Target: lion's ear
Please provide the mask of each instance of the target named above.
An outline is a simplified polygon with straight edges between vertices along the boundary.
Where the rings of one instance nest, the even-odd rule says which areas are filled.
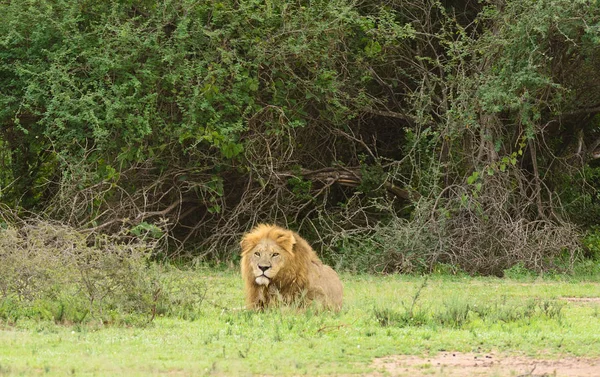
[[[277,244],[284,249],[289,252],[292,256],[294,255],[293,248],[296,243],[296,240],[292,232],[286,231],[284,231],[277,235],[276,240]]]
[[[251,251],[256,245],[256,239],[250,234],[246,234],[242,239],[240,243],[241,249],[241,254],[244,255]]]

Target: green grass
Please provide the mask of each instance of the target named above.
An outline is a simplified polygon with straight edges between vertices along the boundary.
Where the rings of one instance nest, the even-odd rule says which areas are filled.
[[[72,375],[125,375],[130,376],[167,375],[301,375],[359,374],[368,372],[373,358],[395,354],[423,354],[444,351],[495,351],[552,357],[567,355],[599,357],[600,350],[597,346],[600,332],[600,302],[567,302],[560,297],[600,297],[599,282],[559,278],[506,280],[494,278],[431,276],[425,284],[422,277],[399,276],[341,275],[345,285],[345,307],[340,313],[282,310],[255,313],[243,310],[242,282],[236,271],[209,272],[202,269],[173,275],[177,279],[189,278],[207,284],[206,297],[192,321],[181,319],[175,315],[159,316],[146,326],[106,326],[93,321],[83,324],[64,325],[42,320],[20,319],[13,323],[0,323],[0,376],[37,375],[59,376]],[[418,320],[410,323],[410,308]]]

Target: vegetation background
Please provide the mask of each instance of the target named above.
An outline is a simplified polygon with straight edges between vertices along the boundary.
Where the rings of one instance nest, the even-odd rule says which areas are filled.
[[[600,4],[592,0],[376,1],[365,0],[263,1],[130,0],[114,1],[21,0],[0,2],[0,201],[5,232],[47,220],[84,234],[86,247],[109,235],[127,243],[137,238],[152,243],[153,257],[236,262],[238,236],[258,222],[274,222],[300,231],[330,263],[344,270],[386,272],[431,272],[440,265],[476,274],[498,275],[515,266],[536,272],[571,268],[576,260],[600,254],[598,185],[600,148]]]
[[[589,369],[598,366],[600,231],[600,3],[591,0],[0,0],[0,376],[24,375],[299,374],[366,374],[373,369],[373,359],[392,354],[418,355],[449,351],[559,358],[590,358]],[[337,314],[281,308],[260,313],[243,310],[242,283],[237,272],[225,266],[237,266],[240,235],[259,222],[276,223],[301,232],[323,259],[340,271],[345,285],[344,309]],[[432,366],[418,367],[430,375]]]

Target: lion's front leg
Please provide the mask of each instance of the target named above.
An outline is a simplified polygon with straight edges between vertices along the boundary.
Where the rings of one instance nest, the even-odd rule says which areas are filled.
[[[246,305],[248,309],[261,310],[265,308],[269,305],[270,299],[269,289],[265,286],[256,285],[247,292],[246,301]]]

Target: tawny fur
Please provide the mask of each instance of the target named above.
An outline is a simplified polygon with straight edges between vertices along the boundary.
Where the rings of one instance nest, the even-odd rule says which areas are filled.
[[[250,309],[260,309],[279,304],[296,304],[303,306],[313,301],[324,307],[336,310],[341,309],[343,293],[342,285],[336,272],[328,266],[323,264],[309,244],[295,232],[273,225],[261,224],[243,236],[241,243],[242,252],[241,271],[245,286],[246,306]],[[257,266],[252,266],[252,257],[256,250],[266,245],[272,248],[276,248],[277,252],[284,253],[284,260],[276,276],[271,279],[268,285],[257,285],[255,272]]]

